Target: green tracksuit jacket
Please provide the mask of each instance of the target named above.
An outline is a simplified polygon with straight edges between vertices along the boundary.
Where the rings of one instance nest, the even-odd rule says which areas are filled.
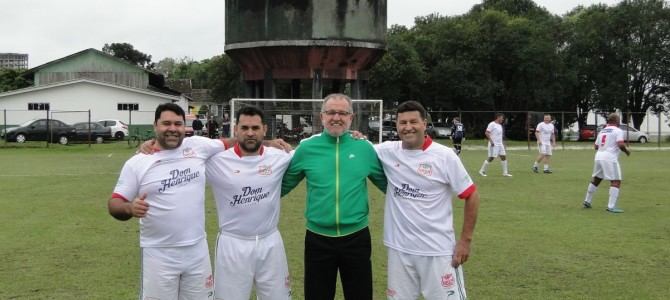
[[[282,187],[282,196],[291,191],[305,176],[307,180],[306,206],[305,215],[307,229],[318,234],[335,237],[344,236],[358,231],[368,226],[368,191],[366,177],[370,179],[381,191],[386,191],[387,181],[380,162],[372,145],[368,141],[353,139],[348,131],[340,137],[333,137],[326,131],[302,141],[295,151],[290,165],[283,178]]]

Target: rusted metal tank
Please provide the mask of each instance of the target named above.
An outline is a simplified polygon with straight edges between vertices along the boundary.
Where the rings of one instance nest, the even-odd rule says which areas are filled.
[[[312,97],[321,96],[319,90],[324,82],[331,80],[355,83],[356,88],[361,86],[360,81],[367,80],[367,72],[384,54],[385,44],[387,0],[382,0],[226,0],[226,53],[241,66],[245,82],[258,84],[262,80],[264,98],[271,98],[276,80],[294,80],[312,80]]]

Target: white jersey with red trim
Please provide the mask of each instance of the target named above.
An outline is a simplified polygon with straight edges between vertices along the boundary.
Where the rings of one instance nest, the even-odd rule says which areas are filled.
[[[618,158],[621,151],[618,144],[624,141],[624,132],[617,126],[612,125],[608,125],[599,132],[595,141],[595,145],[599,146],[595,156],[595,160],[618,161]]]
[[[216,202],[220,231],[243,238],[267,235],[276,230],[279,218],[281,187],[282,178],[290,163],[292,155],[281,150],[273,148],[261,148],[261,154],[253,156],[242,156],[237,144],[235,147],[212,157],[207,163],[207,178],[212,188]]]
[[[459,158],[452,149],[434,142],[427,137],[422,150],[403,150],[401,141],[383,143],[375,147],[387,177],[388,183],[384,216],[384,245],[398,251],[414,255],[433,256],[453,255],[456,243],[453,226],[452,205],[452,193],[462,198],[468,198],[476,189],[474,184]]]
[[[205,193],[205,162],[209,157],[218,152],[223,151],[224,147],[220,140],[213,140],[202,137],[191,137],[183,140],[182,145],[176,149],[159,151],[151,155],[138,154],[129,159],[123,167],[112,197],[132,201],[143,194],[147,194],[146,200],[150,206],[145,217],[140,219],[140,247],[174,247],[192,245],[205,238],[205,209],[204,205]]]
[[[488,125],[486,129],[486,132],[488,132],[490,137],[491,143],[492,141],[494,145],[498,146],[503,145],[503,129],[502,125],[494,121],[493,121],[488,124]]]
[[[552,140],[551,138],[554,133],[555,133],[555,129],[554,124],[550,123],[541,122],[537,125],[536,130],[539,134],[540,138],[539,140],[541,144],[546,145],[551,145]]]

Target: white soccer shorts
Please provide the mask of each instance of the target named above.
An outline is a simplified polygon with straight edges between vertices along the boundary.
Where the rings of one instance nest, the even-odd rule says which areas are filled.
[[[546,155],[551,156],[552,154],[552,148],[553,148],[551,144],[539,144],[538,147],[539,153],[542,155]]]
[[[455,269],[451,265],[452,256],[422,256],[403,253],[388,247],[388,276],[387,299],[418,299],[421,294],[426,300],[459,299],[466,299],[466,294],[462,269],[462,265]]]
[[[592,177],[596,177],[601,178],[607,180],[622,180],[622,173],[618,161],[595,160],[594,165]]]
[[[140,291],[140,299],[145,300],[163,299],[194,300],[213,299],[213,278],[207,241],[204,239],[193,245],[177,247],[151,247],[141,248],[142,285]]]
[[[489,143],[488,150],[488,157],[506,156],[506,152],[505,149],[503,145],[497,145],[491,146]]]
[[[218,233],[215,260],[215,276],[214,293],[215,299],[236,300],[249,300],[252,287],[255,285],[257,298],[261,300],[282,300],[291,299],[290,278],[284,246],[279,230],[264,237],[249,239],[235,237],[225,233]]]

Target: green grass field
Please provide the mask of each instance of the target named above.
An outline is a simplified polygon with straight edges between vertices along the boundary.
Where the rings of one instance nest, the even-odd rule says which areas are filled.
[[[595,197],[593,210],[582,209],[581,205],[590,175],[593,157],[593,150],[556,150],[553,163],[554,175],[534,174],[529,170],[537,151],[519,150],[508,151],[512,178],[501,177],[498,159],[490,166],[488,178],[479,177],[476,172],[486,155],[483,150],[472,150],[472,145],[484,145],[481,141],[467,141],[463,157],[464,163],[478,186],[482,201],[470,260],[465,266],[466,285],[470,299],[667,299],[670,293],[670,188],[668,184],[670,165],[670,151],[635,151],[648,145],[634,145],[631,157],[620,157],[624,176],[619,205],[626,212],[618,215],[606,213],[607,181],[602,184]],[[139,284],[138,229],[136,220],[120,222],[107,215],[106,204],[123,162],[135,153],[125,142],[99,145],[50,146],[52,148],[9,147],[0,149],[0,299],[136,299]],[[302,299],[304,218],[304,186],[283,199],[280,229],[284,238],[293,281],[294,299]],[[371,229],[373,237],[373,255],[375,299],[385,299],[386,251],[382,243],[383,195],[371,186]],[[216,226],[215,207],[208,191],[208,229],[210,246],[214,245]],[[457,202],[455,225],[460,228],[463,203]]]

